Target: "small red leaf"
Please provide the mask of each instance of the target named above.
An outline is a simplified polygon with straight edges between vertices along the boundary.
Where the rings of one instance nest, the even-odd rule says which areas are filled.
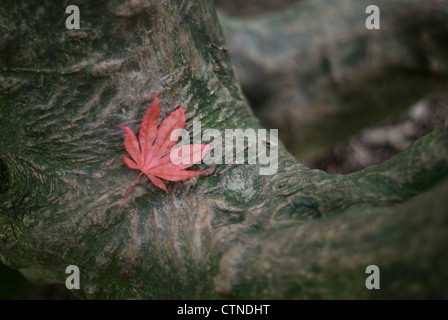
[[[195,144],[191,145],[186,145],[172,150],[171,152],[175,155],[175,159],[173,163],[177,165],[180,169],[185,169],[190,167],[202,160],[206,153],[210,150],[211,146],[207,144]],[[167,156],[161,160],[161,164],[169,163],[171,156]]]
[[[194,177],[208,172],[210,170],[198,171],[193,171],[185,170],[201,160],[210,148],[210,145],[200,144],[183,146],[179,148],[173,149],[181,132],[179,131],[172,132],[177,129],[183,129],[185,125],[185,116],[183,108],[181,107],[174,111],[157,127],[160,110],[159,102],[156,94],[154,92],[154,101],[144,115],[139,132],[139,142],[131,129],[127,126],[115,125],[123,130],[125,148],[131,159],[124,157],[125,164],[130,168],[140,170],[141,172],[122,200],[119,206],[122,206],[130,192],[137,183],[143,172],[147,176],[154,185],[168,193],[168,191],[164,183],[161,179],[172,181],[179,181]],[[171,160],[170,155],[172,151],[177,157],[175,165]]]
[[[168,193],[168,191],[163,181],[160,179],[152,175],[148,175],[148,177],[153,184],[162,189]]]
[[[145,161],[154,143],[157,133],[157,128],[159,116],[160,112],[159,101],[156,94],[154,92],[154,100],[150,108],[149,107],[143,118],[139,133],[139,139],[142,153],[143,157],[143,161]]]
[[[147,164],[150,164],[153,159],[158,160],[159,159],[171,151],[171,150],[177,143],[180,134],[180,130],[177,135],[178,136],[171,137],[171,133],[176,129],[182,129],[185,127],[185,116],[183,108],[179,106],[179,108],[171,113],[161,124],[157,130],[157,135],[153,146],[149,153],[147,160]],[[172,138],[174,141],[169,140]]]
[[[134,162],[134,161],[130,159],[125,156],[124,159],[125,162],[127,166],[133,169],[139,169],[139,165]]]

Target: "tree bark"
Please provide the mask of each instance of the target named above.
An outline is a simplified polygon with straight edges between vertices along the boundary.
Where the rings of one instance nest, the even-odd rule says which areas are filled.
[[[136,186],[122,208],[117,205],[138,174],[123,163],[124,148],[121,132],[110,123],[129,125],[136,132],[155,91],[160,97],[163,118],[179,105],[185,107],[189,131],[194,120],[200,120],[204,129],[261,128],[246,103],[235,77],[214,8],[210,1],[148,1],[83,2],[81,6],[81,30],[66,30],[64,23],[65,6],[56,2],[8,4],[0,9],[0,26],[4,32],[0,38],[1,97],[0,124],[2,135],[0,142],[0,256],[2,262],[21,271],[27,278],[41,283],[65,282],[67,265],[77,265],[81,272],[81,288],[73,292],[83,298],[95,299],[258,298],[325,298],[446,297],[447,272],[444,268],[448,259],[445,242],[448,229],[446,190],[448,170],[448,126],[438,129],[389,161],[346,176],[332,175],[300,165],[280,144],[278,170],[273,176],[259,175],[260,165],[217,165],[212,173],[182,182],[168,183],[169,195],[153,186],[144,177]],[[365,289],[365,267],[371,264],[379,265],[383,276],[379,292]],[[432,191],[401,203],[433,187]]]

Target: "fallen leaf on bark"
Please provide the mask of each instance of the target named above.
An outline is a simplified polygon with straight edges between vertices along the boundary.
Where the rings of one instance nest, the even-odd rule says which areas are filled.
[[[139,136],[138,140],[133,131],[128,126],[114,125],[123,129],[125,149],[131,158],[124,156],[124,161],[129,168],[142,171],[129,189],[120,203],[121,207],[131,191],[144,173],[154,185],[168,193],[168,191],[162,179],[170,181],[179,181],[191,178],[208,172],[208,170],[200,171],[195,171],[185,170],[201,160],[210,148],[209,144],[193,144],[187,145],[173,149],[176,145],[182,129],[185,127],[185,115],[184,110],[181,106],[164,119],[161,124],[157,127],[160,111],[159,101],[155,92],[153,102],[144,115],[139,132]],[[172,151],[176,156],[176,164],[172,162],[170,155]]]

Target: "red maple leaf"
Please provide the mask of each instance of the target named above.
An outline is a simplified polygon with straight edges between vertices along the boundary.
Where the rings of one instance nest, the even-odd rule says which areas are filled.
[[[139,169],[141,172],[122,200],[119,206],[122,206],[131,191],[138,181],[144,173],[154,185],[164,190],[169,193],[162,179],[170,181],[180,181],[206,173],[209,170],[199,171],[193,171],[185,170],[203,158],[211,146],[207,144],[191,144],[180,147],[173,150],[181,133],[181,129],[185,128],[185,115],[184,110],[181,106],[164,119],[158,128],[157,126],[160,112],[159,102],[155,92],[153,102],[144,115],[139,132],[139,142],[131,129],[127,126],[115,125],[123,130],[125,148],[131,159],[125,156],[124,160],[127,166],[132,169]],[[172,151],[176,156],[176,164],[171,161],[170,155]]]

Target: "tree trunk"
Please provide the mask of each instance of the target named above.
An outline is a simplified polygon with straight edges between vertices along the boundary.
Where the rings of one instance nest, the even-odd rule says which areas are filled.
[[[142,177],[122,208],[117,205],[139,173],[125,166],[122,134],[112,123],[128,125],[136,132],[155,91],[160,98],[163,118],[180,104],[186,109],[187,129],[191,131],[193,121],[200,120],[203,129],[261,128],[247,105],[235,77],[213,5],[210,1],[112,1],[80,4],[81,30],[67,30],[64,24],[65,6],[54,1],[3,5],[0,11],[1,126],[0,155],[0,256],[3,263],[20,270],[28,279],[44,283],[65,282],[67,265],[76,265],[80,268],[81,288],[73,292],[83,298],[149,299],[204,298],[412,298],[447,297],[445,284],[448,279],[446,242],[448,231],[447,200],[445,196],[448,186],[448,126],[438,129],[389,161],[347,176],[331,175],[302,166],[280,145],[278,151],[278,172],[273,175],[259,175],[262,164],[217,164],[212,173],[185,181],[168,183],[168,194],[151,185],[148,179]],[[373,263],[381,269],[381,290],[366,290],[365,285],[365,268]],[[432,191],[403,202],[433,187]]]

